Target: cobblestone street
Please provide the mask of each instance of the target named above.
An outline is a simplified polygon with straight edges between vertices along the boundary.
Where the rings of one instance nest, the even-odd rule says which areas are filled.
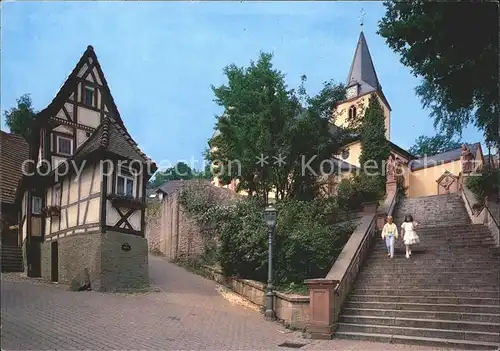
[[[431,349],[420,347],[341,340],[325,341],[313,341],[301,338],[300,333],[288,331],[277,323],[265,322],[262,316],[254,309],[231,303],[220,294],[215,283],[192,274],[159,258],[150,257],[150,273],[155,285],[162,291],[137,294],[107,294],[95,292],[69,292],[65,287],[20,279],[15,280],[9,275],[2,275],[1,300],[2,350],[45,350],[49,349],[72,350],[132,350],[272,350],[286,350],[278,345],[286,341],[303,343],[301,350],[323,350],[327,349],[350,350],[372,350]]]

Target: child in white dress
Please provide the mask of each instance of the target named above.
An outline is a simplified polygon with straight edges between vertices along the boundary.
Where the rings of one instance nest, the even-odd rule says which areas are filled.
[[[404,232],[403,236],[403,240],[406,247],[406,258],[410,259],[411,255],[411,245],[416,244],[420,242],[419,238],[416,232],[416,230],[418,223],[414,221],[411,215],[406,215],[403,223],[401,226]]]

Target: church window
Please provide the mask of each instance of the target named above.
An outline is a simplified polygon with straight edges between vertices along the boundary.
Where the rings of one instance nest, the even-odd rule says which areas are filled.
[[[349,109],[349,119],[353,119],[356,118],[356,108],[355,106],[351,106]]]

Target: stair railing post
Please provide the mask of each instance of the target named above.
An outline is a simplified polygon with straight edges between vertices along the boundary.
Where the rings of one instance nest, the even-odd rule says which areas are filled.
[[[339,282],[337,280],[321,279],[309,279],[304,282],[308,286],[310,302],[309,309],[309,321],[306,330],[311,339],[332,339],[334,332],[334,327],[335,323],[334,318],[334,289]]]

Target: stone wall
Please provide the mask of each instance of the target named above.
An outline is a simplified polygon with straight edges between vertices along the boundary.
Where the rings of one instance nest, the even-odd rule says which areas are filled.
[[[140,289],[148,286],[149,282],[148,269],[148,252],[146,239],[135,235],[110,231],[101,235],[101,261],[100,274],[101,282],[100,291],[119,291],[135,289]],[[130,251],[123,250],[123,244],[127,250],[130,246]]]
[[[134,235],[110,231],[103,234],[99,233],[95,234],[74,235],[58,239],[58,282],[70,285],[73,280],[77,280],[80,286],[84,285],[87,277],[90,281],[91,289],[95,291],[120,291],[140,289],[149,285],[147,239]],[[42,278],[51,281],[51,259],[52,241],[48,241],[42,244],[41,261]]]
[[[148,200],[148,206],[146,210],[146,223],[145,236],[147,240],[149,252],[160,252],[162,225],[163,202],[155,199],[155,200]]]
[[[24,239],[21,246],[22,250],[22,254],[23,268],[25,273],[27,274],[28,270],[27,257],[27,243],[26,239]]]
[[[277,319],[283,322],[287,327],[295,329],[303,329],[307,326],[309,319],[309,296],[282,293],[276,292],[274,300],[274,307]],[[227,287],[239,295],[258,306],[262,308],[265,306],[266,289],[265,284],[252,280],[233,278],[226,278],[220,270],[213,267],[204,266],[204,269],[207,276],[213,280]]]
[[[467,211],[468,216],[473,224],[482,224],[486,226],[490,230],[491,234],[495,241],[496,246],[500,246],[500,229],[498,226],[498,216],[495,217],[495,210],[490,208],[485,207],[482,201],[469,189],[465,185],[461,192],[461,196],[464,204]]]
[[[45,242],[41,244],[41,278],[45,280],[51,280],[51,242]]]
[[[101,233],[95,234],[73,235],[58,239],[58,275],[59,273],[58,281],[64,284],[70,284],[73,279],[82,279],[86,268],[89,275],[92,290],[101,291],[101,274],[100,270],[101,262]],[[48,264],[49,268],[42,268],[42,272],[45,270],[49,272],[48,278],[50,281],[50,269],[51,261],[50,257],[51,245],[51,240],[45,244],[49,245],[49,259],[45,260]]]
[[[154,200],[149,203],[146,215],[146,236],[148,243],[148,251],[155,253],[160,253],[170,260],[177,259],[183,257],[195,257],[204,253],[206,244],[199,226],[195,222],[189,215],[184,212],[180,203],[181,189],[163,197],[160,201]],[[227,189],[210,186],[203,188],[210,192],[222,202],[232,199],[239,195]],[[186,180],[186,184],[191,183]]]

